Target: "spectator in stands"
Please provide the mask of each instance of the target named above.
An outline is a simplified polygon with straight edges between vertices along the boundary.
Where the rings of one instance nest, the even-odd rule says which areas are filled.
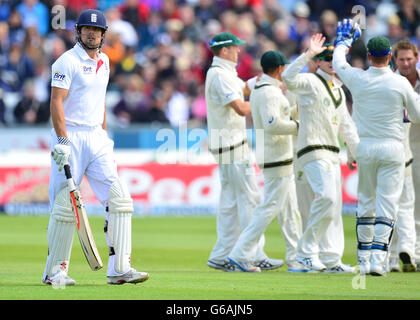
[[[45,52],[42,50],[44,39],[41,38],[35,25],[31,25],[33,26],[27,26],[25,29],[25,39],[23,44],[24,48],[23,48],[26,54],[31,61],[35,61],[45,56]]]
[[[122,76],[123,90],[120,101],[116,105],[113,109],[113,114],[117,117],[119,125],[123,127],[128,125],[133,122],[137,122],[142,117],[141,113],[142,113],[148,108],[144,105],[145,99],[146,101],[143,91],[144,84],[140,76],[136,74]]]
[[[150,7],[146,1],[130,0],[126,0],[120,7],[121,19],[128,22],[129,22],[137,31],[141,24],[145,24],[151,11]]]
[[[112,33],[117,34],[120,39],[121,39],[123,44],[127,47],[137,47],[139,39],[136,31],[132,24],[122,19],[120,11],[116,8],[111,8],[106,11],[106,15],[108,26],[108,32]]]
[[[35,88],[33,80],[26,80],[24,84],[23,93],[23,98],[19,101],[14,110],[14,114],[16,122],[20,124],[36,124],[45,123],[49,120],[50,114],[49,102],[42,102],[38,101],[35,97]]]
[[[159,87],[161,90],[161,94],[163,99],[166,103],[165,111],[166,117],[170,123],[174,127],[178,127],[186,123],[190,116],[190,107],[186,98],[184,94],[178,91],[175,85],[175,79],[169,79],[164,80],[159,83]]]
[[[6,108],[5,105],[3,98],[3,92],[1,88],[0,89],[0,126],[2,126],[6,124],[5,117]]]
[[[387,36],[391,44],[392,45],[398,42],[403,39],[408,35],[408,31],[403,29],[401,25],[401,21],[398,15],[394,14],[389,17],[388,22],[388,34]]]
[[[11,42],[23,42],[25,38],[25,33],[22,22],[22,18],[20,14],[20,13],[15,10],[13,10],[10,15],[9,18],[9,37]]]
[[[326,37],[326,41],[332,43],[336,36],[336,30],[337,26],[338,18],[335,12],[331,10],[325,10],[322,14],[320,18],[320,27],[321,31],[320,32]]]
[[[302,2],[298,2],[295,6],[293,13],[294,18],[290,26],[290,38],[298,44],[298,51],[301,52],[301,44],[304,38],[310,36],[310,23],[309,19],[310,13],[310,8],[306,3]]]
[[[49,21],[50,23],[48,7],[38,0],[24,0],[17,6],[17,10],[23,19],[23,26],[25,27],[35,25],[38,31],[41,36],[46,36],[49,30]]]
[[[198,3],[195,8],[195,14],[197,18],[197,20],[202,22],[203,25],[207,25],[207,23],[211,20],[218,20],[218,16],[219,14],[216,7],[213,2],[212,0],[199,0]]]
[[[11,9],[10,4],[6,1],[4,1],[0,0],[0,21],[7,21],[10,15],[11,11]]]
[[[298,53],[298,43],[290,38],[290,26],[286,21],[282,20],[277,20],[272,26],[273,31],[273,35],[272,39],[275,43],[280,51],[288,58],[289,58],[293,55]]]
[[[10,46],[9,35],[9,27],[7,22],[1,20],[0,25],[0,70],[6,63],[8,54]]]
[[[416,7],[415,0],[399,0],[399,9],[397,14],[400,19],[402,28],[408,32],[408,36],[414,36],[417,28],[420,24],[420,12]]]
[[[200,41],[203,32],[202,28],[202,24],[196,18],[194,10],[191,6],[185,4],[180,7],[180,18],[183,23],[182,36],[183,39],[188,39],[193,42],[196,43]]]
[[[22,89],[24,81],[29,78],[33,78],[34,74],[34,64],[27,56],[23,49],[22,43],[18,42],[11,42],[10,49],[7,61],[4,67],[0,71],[0,88],[6,91],[13,92],[18,92]]]

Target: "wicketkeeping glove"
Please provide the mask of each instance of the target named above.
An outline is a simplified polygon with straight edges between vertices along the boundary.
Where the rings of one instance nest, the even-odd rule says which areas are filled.
[[[70,143],[68,139],[63,137],[59,137],[59,143],[55,145],[52,151],[52,155],[54,160],[55,160],[57,165],[59,166],[58,169],[60,171],[62,170],[65,164],[69,164],[70,152]]]
[[[345,45],[348,49],[352,44],[354,40],[355,40],[362,35],[361,30],[358,24],[353,22],[351,19],[345,19],[341,22],[338,22],[337,27],[337,37],[334,43],[335,47],[341,44]]]

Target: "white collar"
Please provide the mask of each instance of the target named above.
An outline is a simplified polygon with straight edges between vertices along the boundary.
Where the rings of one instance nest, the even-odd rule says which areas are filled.
[[[340,87],[344,84],[336,77],[338,76],[333,76],[325,72],[319,68],[318,68],[316,72],[318,74],[329,83],[330,82],[332,82],[334,87]]]
[[[266,83],[271,84],[277,87],[279,87],[281,85],[281,81],[270,76],[264,73],[263,74],[260,79],[258,83],[259,84]]]
[[[76,52],[80,57],[83,60],[90,60],[96,61],[90,57],[87,53],[85,49],[83,47],[79,42],[77,42],[74,47],[74,48]],[[99,50],[98,54],[98,58],[100,58],[100,56],[101,52]]]
[[[237,63],[234,62],[226,59],[221,58],[217,56],[214,56],[213,60],[213,64],[216,65],[220,66],[224,68],[232,71],[236,73],[236,67]]]

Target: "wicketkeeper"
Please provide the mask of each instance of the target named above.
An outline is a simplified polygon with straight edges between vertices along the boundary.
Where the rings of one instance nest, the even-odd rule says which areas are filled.
[[[392,72],[388,65],[392,55],[390,41],[385,37],[373,37],[367,43],[368,57],[371,66],[367,70],[351,67],[346,60],[346,54],[353,42],[361,33],[360,28],[349,19],[345,19],[337,25],[337,32],[336,47],[333,58],[333,66],[340,78],[349,89],[353,98],[353,118],[356,124],[360,140],[356,154],[359,178],[358,187],[358,202],[356,227],[358,243],[357,254],[361,274],[386,275],[386,268],[387,252],[399,206],[399,200],[403,189],[405,164],[403,117],[405,106],[407,110],[409,119],[413,122],[420,122],[420,103],[419,96],[415,93],[407,79]]]

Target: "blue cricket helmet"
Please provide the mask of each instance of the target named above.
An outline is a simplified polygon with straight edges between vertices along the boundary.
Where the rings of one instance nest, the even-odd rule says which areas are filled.
[[[75,26],[78,29],[83,26],[91,26],[100,28],[106,31],[108,27],[107,25],[105,16],[101,11],[92,9],[88,9],[88,10],[83,11],[80,15]]]
[[[100,49],[104,42],[106,32],[108,28],[105,15],[101,11],[92,9],[89,9],[82,12],[79,17],[75,25],[76,33],[76,39],[81,45],[87,49],[91,50],[96,49]],[[82,41],[81,36],[81,27],[86,26],[96,27],[102,29],[102,39],[100,44],[96,47],[89,47]]]

